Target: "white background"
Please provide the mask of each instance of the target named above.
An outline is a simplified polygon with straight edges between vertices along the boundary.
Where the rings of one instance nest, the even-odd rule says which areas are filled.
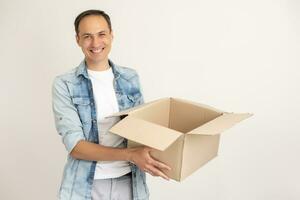
[[[164,199],[215,200],[300,200],[299,124],[300,114],[300,61],[299,57],[300,49],[300,1],[258,0],[248,1],[226,0],[205,1],[189,0],[180,1],[162,0],[143,1],[139,0],[116,1],[76,1],[0,0],[0,60],[1,64],[0,79],[1,94],[0,167],[0,199],[7,200],[25,199],[32,200],[54,200],[58,189],[66,156],[66,152],[55,129],[51,106],[51,85],[54,77],[78,65],[83,58],[83,54],[76,44],[73,23],[75,18],[81,11],[92,8],[105,10],[111,16],[115,37],[110,58],[117,64],[134,68],[139,72],[144,94],[146,101],[169,96],[179,97],[207,104],[226,111],[254,113],[254,116],[224,133],[220,145],[219,156],[181,183],[148,177],[152,200]]]

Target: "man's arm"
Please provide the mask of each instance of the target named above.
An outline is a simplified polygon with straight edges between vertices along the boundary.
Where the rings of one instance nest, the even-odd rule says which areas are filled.
[[[73,104],[67,87],[65,83],[61,79],[57,78],[54,80],[52,92],[53,98],[53,112],[54,112],[56,128],[58,132],[62,137],[62,140],[67,150],[73,158],[78,159],[93,161],[99,161],[104,160],[108,161],[119,160],[124,160],[132,162],[136,165],[142,170],[147,172],[155,176],[160,176],[167,179],[169,178],[161,171],[164,169],[169,169],[169,167],[162,163],[153,159],[150,154],[151,148],[146,147],[142,147],[126,149],[107,147],[97,144],[86,141],[82,128],[82,124],[80,120],[78,115],[77,110]]]
[[[108,161],[123,160],[131,162],[138,166],[142,170],[147,172],[154,176],[159,176],[168,180],[169,180],[168,176],[163,173],[162,170],[170,170],[170,167],[159,161],[153,159],[150,153],[152,149],[148,147],[126,148],[117,148],[107,147],[102,145],[96,144],[82,140],[77,144],[71,152],[70,155],[75,158],[78,159],[94,161]]]

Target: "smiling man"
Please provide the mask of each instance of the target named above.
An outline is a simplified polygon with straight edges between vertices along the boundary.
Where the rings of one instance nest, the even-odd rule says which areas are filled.
[[[56,129],[61,137],[68,153],[68,158],[65,167],[62,181],[58,197],[62,200],[106,200],[110,199],[119,200],[145,200],[149,198],[149,194],[145,179],[145,172],[168,179],[162,170],[171,170],[168,166],[152,158],[150,154],[151,147],[126,148],[127,142],[124,138],[113,134],[108,131],[113,125],[119,121],[119,117],[107,117],[113,113],[133,107],[143,103],[143,98],[141,92],[137,73],[132,69],[116,65],[108,58],[113,40],[113,33],[110,18],[105,12],[98,10],[88,10],[78,15],[75,21],[76,40],[85,57],[79,66],[66,73],[55,78],[52,91],[53,99],[53,110],[55,118]]]

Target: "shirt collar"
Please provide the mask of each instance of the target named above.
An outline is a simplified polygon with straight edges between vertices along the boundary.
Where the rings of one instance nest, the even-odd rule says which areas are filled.
[[[89,78],[87,70],[87,66],[85,60],[83,60],[78,67],[76,72],[76,76],[80,76],[81,75],[88,79],[89,79]],[[114,64],[111,60],[108,60],[109,62],[110,67],[112,68],[112,73],[113,71],[114,76],[116,79],[120,77],[120,72],[119,67]]]

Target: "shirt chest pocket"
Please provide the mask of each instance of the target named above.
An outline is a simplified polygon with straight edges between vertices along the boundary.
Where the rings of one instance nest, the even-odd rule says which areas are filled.
[[[127,98],[130,105],[130,107],[134,107],[143,103],[143,99],[140,93],[136,93],[131,95],[127,95]]]
[[[119,102],[120,110],[123,110],[131,108],[135,106],[136,104],[137,97],[133,95],[127,94],[123,94],[118,96]]]
[[[89,98],[87,97],[73,97],[73,99],[72,100],[78,112],[79,117],[83,125],[90,124],[91,122],[91,102]]]

